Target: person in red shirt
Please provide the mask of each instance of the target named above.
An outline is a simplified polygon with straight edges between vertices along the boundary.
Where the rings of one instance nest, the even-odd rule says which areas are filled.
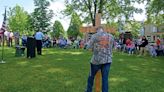
[[[128,45],[127,46],[127,50],[129,54],[129,55],[134,53],[135,45],[133,41],[130,41]]]
[[[131,41],[129,37],[126,41],[126,45],[130,44]]]
[[[160,48],[160,44],[161,42],[159,38],[157,38],[156,43],[158,50]]]

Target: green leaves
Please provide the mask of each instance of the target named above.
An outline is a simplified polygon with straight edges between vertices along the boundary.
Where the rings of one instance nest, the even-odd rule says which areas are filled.
[[[142,26],[140,22],[135,21],[131,21],[125,25],[125,30],[130,31],[133,35],[133,37],[138,37],[139,31],[140,31]]]
[[[64,29],[61,23],[59,22],[61,21],[55,21],[54,25],[53,26],[53,31],[51,35],[54,37],[59,38],[60,36],[64,36]]]
[[[8,13],[9,19],[8,17],[9,25],[10,29],[13,31],[17,31],[21,33],[26,30],[27,30],[28,20],[28,13],[26,11],[25,12],[23,8],[18,5],[17,4],[14,8],[10,8]]]
[[[51,3],[47,0],[34,0],[34,5],[37,7],[33,10],[35,11],[32,13],[33,22],[34,30],[36,31],[40,30],[46,33],[46,31],[47,33],[50,26],[50,20],[52,19],[53,15],[53,14],[52,10],[49,10],[48,8],[50,4]]]
[[[84,23],[92,23],[94,27],[95,23],[95,17],[96,13],[101,12],[102,14],[103,21],[104,20],[110,21],[112,18],[113,20],[118,18],[118,16],[122,16],[126,18],[126,20],[129,20],[129,17],[132,17],[134,13],[141,13],[142,11],[142,10],[133,6],[134,3],[141,3],[144,1],[142,0],[65,0],[66,9],[64,11],[65,15],[67,15],[67,16],[72,14],[72,12],[77,12],[83,20]]]
[[[77,38],[79,36],[81,36],[80,29],[80,28],[82,24],[81,20],[77,13],[73,12],[72,15],[70,25],[67,32],[68,36],[68,37],[72,37]]]
[[[147,2],[147,6],[146,11],[147,9],[147,14],[148,20],[147,18],[147,23],[152,23],[158,26],[162,24],[164,24],[164,0],[152,0],[149,2]]]
[[[164,0],[153,0],[148,3],[148,7],[147,7],[149,12],[158,14],[158,13],[163,11],[164,13]]]

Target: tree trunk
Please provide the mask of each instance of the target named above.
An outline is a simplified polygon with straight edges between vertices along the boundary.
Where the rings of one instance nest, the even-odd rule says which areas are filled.
[[[95,24],[96,20],[96,16],[97,10],[97,0],[95,0],[94,3],[94,16],[92,22],[93,22],[93,26],[95,26],[96,22]]]
[[[86,4],[88,9],[89,9],[89,14],[92,21],[92,25],[95,26],[95,19],[91,10],[92,8],[91,3],[92,2],[88,1],[88,4],[86,0],[83,0],[85,4]]]
[[[96,18],[92,19],[92,25],[95,26],[95,19]]]
[[[99,11],[97,12],[102,13],[103,3],[104,0],[100,0],[100,4]]]

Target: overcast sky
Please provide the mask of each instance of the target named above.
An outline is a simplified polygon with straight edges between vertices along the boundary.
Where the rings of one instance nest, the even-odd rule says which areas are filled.
[[[24,7],[24,10],[30,13],[33,12],[34,8],[35,8],[33,2],[33,0],[0,0],[0,28],[1,26],[3,21],[3,17],[2,15],[4,12],[4,8],[5,6],[9,7],[13,7],[17,4],[21,6],[22,7]],[[53,23],[55,20],[59,20],[62,24],[65,30],[67,29],[69,25],[70,19],[66,18],[59,18],[60,14],[58,12],[64,9],[65,9],[64,2],[64,0],[55,0],[55,2],[52,2],[49,8],[53,10],[55,14],[58,14],[58,16],[54,15],[54,16],[52,20]],[[144,10],[143,14],[136,14],[135,13],[134,18],[139,21],[143,21],[145,18],[145,10]],[[143,9],[144,9],[145,4],[144,6],[143,4],[141,5],[136,4],[133,6],[139,7]]]

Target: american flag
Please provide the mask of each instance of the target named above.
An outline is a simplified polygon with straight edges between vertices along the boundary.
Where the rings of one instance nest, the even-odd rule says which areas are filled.
[[[0,30],[0,35],[3,35],[7,28],[6,25],[6,8],[5,11],[4,18],[1,29]]]

